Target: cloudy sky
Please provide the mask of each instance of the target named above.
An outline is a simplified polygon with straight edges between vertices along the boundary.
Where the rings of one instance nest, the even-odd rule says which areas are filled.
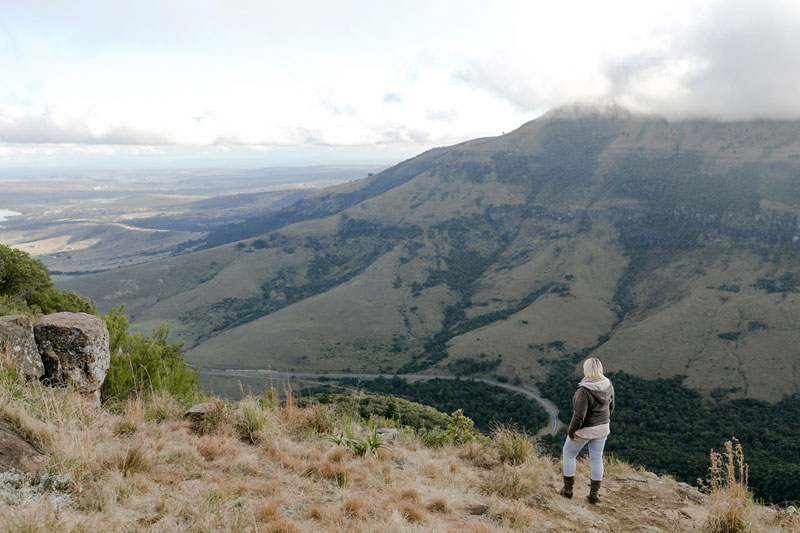
[[[0,168],[43,166],[265,166],[334,163],[390,163],[410,157],[427,148],[507,132],[557,106],[579,102],[620,104],[633,110],[663,114],[673,118],[700,116],[725,119],[800,118],[800,2],[787,0],[539,1],[406,0],[399,2],[328,0],[185,0],[88,1],[0,0]]]

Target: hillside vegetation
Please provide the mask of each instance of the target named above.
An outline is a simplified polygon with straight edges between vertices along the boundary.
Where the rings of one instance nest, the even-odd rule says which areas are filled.
[[[143,265],[60,281],[60,286],[93,296],[103,311],[126,303],[135,329],[147,331],[166,320],[175,340],[185,341],[190,359],[215,368],[263,368],[307,370],[412,371],[447,367],[459,359],[504,356],[495,373],[531,385],[546,377],[552,362],[592,348],[610,370],[622,370],[647,379],[686,375],[685,385],[709,394],[774,401],[800,391],[800,365],[791,348],[800,341],[798,218],[800,214],[800,124],[792,122],[717,123],[705,121],[671,122],[617,112],[551,113],[506,135],[433,150],[368,178],[316,193],[274,213],[213,230],[188,253]]]
[[[19,383],[8,368],[0,371],[0,413],[48,455],[46,472],[26,477],[0,473],[0,532],[156,531],[298,532],[303,531],[560,531],[593,528],[597,531],[688,531],[700,526],[719,532],[731,519],[753,531],[785,531],[800,526],[798,515],[754,505],[741,484],[729,486],[723,476],[711,477],[715,491],[707,502],[694,490],[615,461],[608,461],[601,505],[591,506],[583,501],[589,466],[582,461],[577,472],[576,499],[567,500],[557,494],[559,475],[555,460],[541,453],[525,435],[500,428],[490,439],[477,437],[469,428],[469,420],[455,415],[438,440],[428,441],[411,427],[400,429],[397,441],[380,445],[358,426],[369,422],[327,405],[297,406],[290,397],[281,403],[274,392],[230,404],[214,398],[211,414],[199,425],[185,420],[180,402],[170,394],[129,398],[112,410],[92,408],[72,391]]]
[[[625,460],[646,462],[690,482],[703,474],[703,454],[735,435],[762,466],[752,480],[758,497],[778,502],[797,501],[797,487],[785,474],[794,471],[796,426],[773,422],[796,416],[800,381],[800,237],[800,123],[771,121],[720,123],[708,121],[673,122],[624,112],[554,111],[506,135],[435,149],[367,178],[312,194],[274,213],[212,230],[183,255],[61,282],[60,287],[92,296],[104,312],[126,301],[134,331],[150,331],[166,321],[172,342],[184,342],[189,360],[210,368],[386,373],[468,374],[506,379],[530,388],[549,386],[544,394],[555,399],[573,392],[580,362],[590,355],[600,358],[608,371],[632,376],[629,399],[620,394],[620,430],[608,445]],[[673,397],[681,408],[663,415],[659,401]],[[672,448],[661,455],[666,423]],[[569,416],[569,406],[561,400],[562,419]]]

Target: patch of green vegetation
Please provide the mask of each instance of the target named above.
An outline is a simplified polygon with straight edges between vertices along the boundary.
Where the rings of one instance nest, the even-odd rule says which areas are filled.
[[[357,386],[370,392],[402,398],[429,406],[444,412],[452,412],[462,408],[465,415],[472,419],[479,430],[488,434],[495,424],[504,424],[534,433],[546,425],[549,419],[543,408],[536,402],[522,395],[502,388],[477,381],[467,380],[447,380],[435,379],[431,380],[409,381],[398,377],[359,381],[353,380],[342,380],[343,384],[353,387]]]
[[[94,302],[71,291],[66,292],[55,289],[51,280],[49,271],[43,263],[30,257],[26,252],[0,245],[0,315],[24,314],[34,318],[40,315],[58,312],[83,312],[93,314],[95,310]]]
[[[758,278],[753,286],[758,289],[763,290],[768,293],[795,293],[800,292],[800,276],[793,272],[785,272],[777,278]]]
[[[365,420],[377,417],[393,421],[400,427],[408,426],[416,430],[445,430],[450,421],[449,416],[433,407],[398,397],[370,394],[351,394],[331,393],[329,388],[324,386],[305,390],[304,395],[296,400],[297,404],[302,407],[315,403],[327,405],[337,405],[345,412]]]
[[[493,360],[470,358],[468,357],[455,359],[447,364],[447,368],[454,374],[458,376],[463,376],[480,373],[487,373],[497,369],[502,362],[501,358],[491,359]]]
[[[740,286],[735,284],[731,285],[723,284],[721,285],[716,287],[712,287],[710,286],[706,288],[713,289],[727,292],[731,292],[736,293],[740,292]]]
[[[724,340],[735,341],[739,339],[742,334],[741,332],[736,331],[733,331],[729,332],[719,333],[718,336],[719,338]]]
[[[124,306],[112,310],[109,314],[103,317],[109,330],[110,366],[101,390],[102,402],[119,402],[136,397],[147,397],[161,393],[167,393],[187,406],[193,402],[203,397],[197,378],[197,370],[193,370],[188,367],[181,350],[183,344],[167,344],[168,331],[166,327],[159,328],[150,335],[128,333],[129,322],[122,313]]]
[[[194,326],[198,331],[197,340],[202,341],[222,331],[250,322],[314,295],[320,294],[348,281],[363,272],[378,258],[387,252],[399,242],[418,237],[422,230],[415,226],[388,227],[354,219],[344,216],[337,234],[327,237],[306,237],[303,246],[315,252],[304,273],[293,267],[282,268],[273,278],[261,284],[259,292],[245,298],[224,298],[214,303],[196,308],[181,314],[178,318],[182,323]],[[261,240],[262,244],[257,246],[285,248],[289,245],[285,236],[277,235]]]
[[[747,454],[751,487],[757,497],[771,503],[797,503],[800,499],[800,443],[795,436],[800,423],[800,396],[795,395],[773,404],[751,399],[705,402],[700,394],[683,385],[683,376],[666,379],[646,380],[620,372],[608,374],[615,387],[617,407],[611,421],[612,432],[606,444],[606,453],[635,464],[643,464],[653,471],[671,474],[679,480],[691,483],[706,477],[708,470],[708,453],[711,448],[718,449],[733,436],[740,440]],[[569,362],[556,365],[546,380],[538,384],[540,392],[558,406],[562,420],[571,416],[573,395],[579,379],[572,371],[574,366]],[[554,438],[547,436],[543,441],[554,456],[558,457],[565,437],[563,433]]]

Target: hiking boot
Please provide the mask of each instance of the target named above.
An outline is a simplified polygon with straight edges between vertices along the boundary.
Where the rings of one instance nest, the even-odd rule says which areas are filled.
[[[598,493],[601,485],[601,481],[597,480],[591,480],[590,491],[589,495],[587,496],[587,500],[592,504],[596,504],[599,500]]]
[[[567,498],[572,498],[573,494],[574,476],[563,476],[564,485],[562,489],[559,494]]]

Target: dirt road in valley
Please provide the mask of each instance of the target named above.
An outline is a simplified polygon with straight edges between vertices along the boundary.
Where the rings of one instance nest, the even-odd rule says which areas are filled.
[[[349,378],[364,379],[375,379],[381,377],[389,379],[396,377],[415,380],[430,379],[444,379],[448,380],[461,379],[468,379],[503,388],[526,396],[538,402],[548,413],[550,417],[550,424],[538,432],[537,437],[546,434],[555,435],[562,424],[558,418],[558,411],[554,404],[534,391],[522,387],[485,378],[456,376],[447,375],[409,374],[381,374],[359,373],[320,373],[282,372],[271,370],[225,370],[201,369],[200,374],[236,377],[246,377],[255,378],[259,377],[280,379],[284,377],[293,378],[312,378],[345,379]]]

